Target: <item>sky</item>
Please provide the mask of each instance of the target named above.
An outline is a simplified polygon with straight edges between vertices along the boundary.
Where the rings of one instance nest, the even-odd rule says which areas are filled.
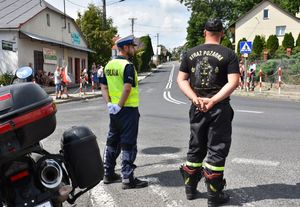
[[[187,34],[186,29],[188,25],[188,21],[190,17],[190,13],[184,5],[177,0],[126,0],[122,2],[118,0],[106,0],[106,9],[107,17],[113,18],[113,24],[118,30],[118,34],[123,37],[131,34],[131,20],[128,18],[136,18],[134,22],[134,36],[139,37],[149,35],[152,41],[152,44],[155,54],[157,42],[159,45],[163,45],[169,50],[182,45],[186,42],[186,38]],[[66,8],[66,13],[70,16],[75,19],[77,18],[77,10],[82,13],[86,10],[89,3],[93,3],[97,6],[102,6],[103,0],[65,0]],[[46,1],[62,11],[64,10],[63,5],[63,0],[46,0]],[[159,38],[157,40],[157,33]]]

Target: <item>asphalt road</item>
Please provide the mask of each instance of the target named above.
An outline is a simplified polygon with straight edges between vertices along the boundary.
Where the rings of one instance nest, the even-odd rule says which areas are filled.
[[[225,176],[227,180],[227,185],[226,189],[232,198],[228,206],[258,206],[265,207],[300,206],[300,166],[299,162],[300,154],[300,103],[286,102],[233,96],[232,103],[235,113],[233,125],[232,145],[225,169]],[[138,143],[139,151],[136,162],[138,167],[135,171],[136,176],[149,180],[150,187],[123,191],[120,183],[107,185],[101,183],[78,200],[77,206],[134,207],[147,206],[151,207],[206,206],[206,192],[203,180],[198,184],[199,196],[196,200],[188,201],[185,198],[183,183],[178,168],[185,160],[188,145],[189,135],[188,112],[190,103],[179,90],[175,81],[179,66],[174,62],[165,65],[160,69],[142,81],[139,85],[141,94],[140,99],[141,104],[140,109],[141,116]],[[51,152],[58,152],[63,131],[74,125],[84,125],[90,127],[97,136],[97,140],[102,154],[104,148],[108,126],[108,114],[102,98],[78,102],[74,102],[58,105],[57,122],[57,129],[50,137],[43,141],[44,147]],[[117,172],[120,172],[120,165],[117,165]]]

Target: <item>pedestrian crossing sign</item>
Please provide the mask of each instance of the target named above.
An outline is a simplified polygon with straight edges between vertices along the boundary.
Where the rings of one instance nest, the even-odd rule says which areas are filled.
[[[250,41],[242,41],[244,42],[240,42],[240,53],[246,54],[244,53],[247,53],[248,54],[252,52],[252,42]]]

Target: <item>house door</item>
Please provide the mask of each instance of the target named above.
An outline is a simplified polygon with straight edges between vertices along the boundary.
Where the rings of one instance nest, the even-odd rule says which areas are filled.
[[[80,59],[79,58],[75,58],[75,79],[76,83],[80,83]]]
[[[36,51],[35,49],[34,54],[34,75],[35,73],[36,75],[38,70],[42,70],[43,71],[44,60],[43,57],[43,52],[41,51]]]

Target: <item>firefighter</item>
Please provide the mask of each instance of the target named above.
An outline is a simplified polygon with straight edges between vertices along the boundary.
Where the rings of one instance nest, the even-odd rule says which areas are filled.
[[[137,73],[131,61],[135,52],[135,48],[134,37],[131,35],[120,39],[116,43],[120,53],[118,57],[108,62],[104,69],[103,77],[100,78],[102,95],[107,104],[110,118],[109,132],[108,134],[106,146],[104,153],[104,184],[107,184],[120,181],[121,179],[120,175],[116,174],[115,171],[116,160],[121,151],[122,166],[121,170],[122,178],[122,189],[139,188],[148,186],[148,182],[139,179],[134,176],[134,170],[136,167],[134,164],[137,152],[137,140],[139,120],[140,115],[138,108],[139,104],[138,83]]]
[[[223,178],[225,161],[230,149],[232,128],[231,124],[233,117],[233,111],[230,105],[230,94],[235,90],[239,83],[239,79],[240,75],[238,59],[234,52],[230,49],[220,45],[220,41],[224,34],[221,19],[213,19],[206,22],[204,31],[205,43],[195,47],[186,52],[183,56],[178,75],[177,82],[181,90],[192,102],[189,113],[190,119],[190,133],[189,148],[187,154],[187,161],[179,168],[184,179],[186,195],[187,199],[194,199],[197,195],[197,184],[204,175],[207,187],[208,195],[208,206],[217,206],[229,201],[229,196],[222,192],[227,181]]]

